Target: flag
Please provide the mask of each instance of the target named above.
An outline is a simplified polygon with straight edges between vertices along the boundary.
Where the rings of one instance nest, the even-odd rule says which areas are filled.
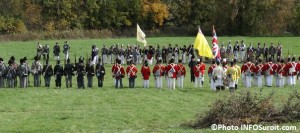
[[[137,23],[137,41],[145,44],[143,45],[146,46],[147,44],[146,40],[145,39],[146,35],[145,34],[141,29],[139,25]]]
[[[212,51],[205,37],[200,28],[199,26],[199,31],[195,40],[194,45],[194,49],[197,49],[198,50],[198,54],[203,57],[213,58],[214,56],[213,57]]]
[[[216,59],[220,59],[221,58],[220,54],[220,50],[218,46],[218,41],[216,33],[214,26],[213,24],[213,36],[212,40],[213,48],[213,54],[215,58]]]

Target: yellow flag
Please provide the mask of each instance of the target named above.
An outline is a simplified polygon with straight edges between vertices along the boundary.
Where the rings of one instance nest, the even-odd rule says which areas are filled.
[[[199,31],[195,40],[194,45],[194,49],[197,49],[198,50],[198,54],[203,57],[214,58],[212,51],[204,35],[201,31],[200,27],[199,30]]]
[[[147,46],[147,41],[145,39],[146,35],[144,33],[141,29],[139,25],[137,23],[137,41],[145,44],[143,45],[146,46]]]

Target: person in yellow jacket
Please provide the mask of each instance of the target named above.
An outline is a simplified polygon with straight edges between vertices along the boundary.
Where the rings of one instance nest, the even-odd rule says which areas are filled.
[[[239,65],[238,67],[237,63],[236,65],[237,61],[235,58],[233,61],[233,65],[236,69],[237,71],[237,75],[235,83],[235,87],[233,88],[237,89],[238,83],[238,81],[241,75],[241,69]]]
[[[230,68],[229,66],[226,72],[226,77],[228,81],[229,79],[229,89],[231,92],[235,90],[237,88],[234,88],[238,86],[236,86],[236,82],[238,79],[238,71],[235,66],[234,63],[235,65],[234,61],[231,61],[230,64]]]

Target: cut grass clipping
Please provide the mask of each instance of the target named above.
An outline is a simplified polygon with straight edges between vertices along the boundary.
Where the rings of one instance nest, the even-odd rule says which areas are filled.
[[[223,124],[227,126],[238,126],[242,124],[272,124],[276,123],[277,124],[281,123],[294,122],[300,121],[300,97],[298,91],[292,92],[286,101],[282,101],[281,105],[277,108],[275,107],[274,96],[275,92],[271,92],[269,95],[264,97],[252,92],[246,90],[239,92],[233,94],[229,97],[224,100],[220,99],[215,101],[208,112],[204,116],[197,116],[196,121],[191,122],[184,125],[194,128],[205,128],[209,127],[213,124]]]

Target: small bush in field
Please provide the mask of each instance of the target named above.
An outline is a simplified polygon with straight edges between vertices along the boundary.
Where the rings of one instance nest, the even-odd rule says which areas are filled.
[[[289,97],[287,101],[283,102],[283,106],[275,109],[273,98],[274,92],[270,93],[267,97],[260,97],[256,94],[253,94],[249,91],[243,91],[241,92],[232,94],[228,98],[221,100],[216,100],[208,112],[203,116],[198,116],[196,120],[186,125],[194,128],[203,128],[211,126],[213,124],[222,124],[230,126],[233,125],[238,126],[242,124],[247,124],[268,123],[278,123],[291,122],[295,121],[300,120],[300,95],[296,92],[292,93]]]

